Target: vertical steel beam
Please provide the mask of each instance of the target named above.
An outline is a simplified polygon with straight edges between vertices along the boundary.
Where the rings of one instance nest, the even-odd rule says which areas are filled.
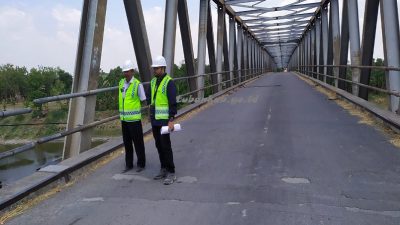
[[[248,73],[251,74],[252,74],[252,53],[251,55],[252,49],[252,38],[250,34],[250,32],[248,36],[247,46],[248,62],[248,69],[249,69]]]
[[[351,64],[354,66],[360,66],[361,58],[360,39],[359,28],[358,5],[358,1],[347,1],[348,7],[349,24],[350,42],[350,46]],[[360,80],[360,76],[361,70],[358,68],[352,68],[352,81],[355,82],[359,82]],[[359,90],[359,89],[358,85],[354,84],[352,86],[352,94],[358,96]]]
[[[224,33],[225,27],[225,7],[222,5],[218,5],[218,19],[217,24],[218,22],[217,33],[217,60],[216,58],[217,66],[216,64],[217,68],[218,76],[217,74],[218,80],[218,91],[222,91],[222,84],[223,76],[221,72],[223,71],[223,53],[224,37],[225,31]]]
[[[257,66],[259,70],[257,71],[260,71],[261,67],[261,57],[260,50],[260,46],[258,42],[255,43],[257,43],[256,47],[257,45],[257,63],[258,61]]]
[[[226,21],[225,16],[227,14],[224,14],[224,21],[223,19],[224,24],[224,28],[223,33],[224,31],[223,40],[223,63],[224,67],[223,69],[224,71],[229,71],[230,66],[229,65],[229,56],[228,41],[228,37]],[[226,73],[223,74],[223,79],[224,81],[229,80],[229,73],[224,72]],[[229,83],[225,83],[225,85],[229,87]],[[225,11],[226,13],[226,8]]]
[[[311,49],[312,51],[311,42],[311,36],[312,30],[310,30],[312,29],[308,30],[308,36],[307,34],[308,39],[307,48],[308,48],[307,55],[307,65],[310,66],[312,64],[311,55]],[[308,75],[310,76],[314,75],[310,72],[312,71],[312,67],[307,67],[306,68],[307,72],[308,70]]]
[[[191,34],[190,23],[188,14],[187,1],[185,0],[178,0],[178,15],[181,34],[182,43],[184,54],[186,69],[186,71],[188,76],[194,76],[195,72],[194,61],[194,57],[192,41]],[[190,91],[192,91],[196,90],[196,80],[193,78],[189,80],[189,85]]]
[[[214,34],[213,27],[211,10],[211,6],[209,5],[208,6],[207,28],[207,43],[209,59],[210,67],[211,72],[213,73],[217,71],[216,66],[215,46],[214,41]],[[213,93],[217,93],[218,91],[218,86],[216,85],[218,82],[217,77],[214,73],[214,75],[211,75],[211,81]]]
[[[346,4],[346,0],[343,5],[342,12],[341,40],[340,43],[340,65],[347,65],[348,57],[349,36],[349,25],[348,8],[348,4]],[[339,78],[346,79],[347,77],[347,68],[343,67],[342,66],[339,70]],[[337,86],[341,89],[346,90],[347,83],[343,81],[339,81]],[[333,28],[335,27],[334,25]]]
[[[260,51],[260,47],[258,43],[259,42],[255,42],[257,43],[256,47],[257,45],[257,67],[259,70],[257,71],[260,71],[261,65],[260,58],[261,60]]]
[[[303,64],[303,68],[302,69],[304,74],[308,74],[306,73],[306,69],[305,65],[306,67],[308,60],[307,61],[308,54],[307,56],[308,48],[308,31],[309,30],[305,31],[304,40],[304,51],[303,62],[304,60]]]
[[[296,59],[293,66],[293,70],[298,70],[299,68],[300,51],[300,46],[298,46],[296,50]]]
[[[320,71],[320,67],[319,67],[321,64],[320,60],[321,44],[321,20],[320,15],[315,16],[317,17],[315,22],[316,36],[316,63],[315,63],[317,67],[316,68],[317,75],[318,79],[323,80],[323,78],[320,74],[319,76]]]
[[[310,65],[312,65],[312,67],[308,69],[310,69],[310,71],[315,72],[315,41],[316,38],[314,37],[316,36],[315,32],[316,28],[315,24],[314,24],[310,31],[311,33],[311,45],[310,63],[311,61]],[[310,75],[315,78],[316,78],[316,75],[313,73],[310,74]]]
[[[305,36],[304,34],[301,40],[301,48],[300,55],[301,53],[300,58],[300,64],[299,62],[300,66],[299,69],[301,73],[305,73],[303,71],[304,62],[305,48]]]
[[[333,60],[333,65],[338,66],[340,65],[340,61],[341,41],[340,26],[339,13],[339,9],[338,0],[331,0],[330,5],[330,19],[331,27],[330,25],[331,34],[329,38],[333,39],[332,40],[332,44],[328,48],[332,48]],[[333,68],[333,76],[336,78],[340,77],[339,69],[340,68],[337,67]],[[336,80],[335,78],[334,82],[335,87],[339,87],[339,83],[337,79]]]
[[[199,26],[198,39],[198,50],[197,73],[198,75],[206,73],[205,72],[205,58],[206,50],[207,28],[208,10],[209,4],[209,0],[200,0]],[[199,89],[203,89],[204,87],[204,78],[205,77],[201,76],[197,78],[197,88]],[[200,90],[197,95],[198,98],[203,98],[204,96],[204,90]]]
[[[244,75],[244,80],[248,79],[247,78],[248,70],[248,36],[247,31],[244,31],[243,36],[243,55],[242,53],[243,59],[243,67],[244,73],[241,74]]]
[[[234,61],[236,44],[235,41],[235,22],[234,18],[229,16],[229,70],[232,71],[234,70]],[[229,72],[230,76],[229,80],[231,80],[230,85],[230,86],[234,86],[233,85],[234,72]]]
[[[300,45],[299,46],[297,50],[297,54],[296,67],[297,71],[299,71],[300,67],[300,62],[301,52],[302,44]]]
[[[234,48],[234,52],[233,69],[236,71],[233,73],[234,77],[234,84],[237,84],[239,80],[238,81],[238,77],[239,75],[237,69],[238,71],[238,59],[237,61],[238,56],[237,41],[237,31],[235,27],[237,26],[235,26],[236,22],[234,25],[234,44],[235,42]]]
[[[257,60],[258,62],[257,53],[257,47],[258,47],[256,39],[254,39],[253,42],[253,49],[254,65],[255,70],[256,68],[255,72],[257,72],[258,67]]]
[[[152,76],[151,65],[151,56],[147,34],[143,13],[141,4],[141,0],[124,0],[124,4],[129,26],[131,36],[136,57],[140,75],[141,81],[144,82],[150,81]]]
[[[175,51],[176,30],[177,12],[178,4],[178,0],[166,0],[165,16],[164,25],[163,51],[163,56],[165,57],[167,64],[166,72],[172,76],[173,76],[174,59]]]
[[[377,22],[378,13],[379,7],[379,0],[366,0],[365,5],[364,20],[362,40],[362,45],[361,49],[362,53],[361,60],[362,65],[366,65],[370,66],[373,62],[373,53],[375,41]],[[371,69],[362,69],[360,77],[360,83],[368,85],[370,84],[370,79]],[[362,99],[368,100],[368,89],[364,87],[359,87],[359,97],[364,98]]]
[[[323,6],[321,10],[321,15],[322,35],[322,57],[323,59],[321,64],[326,65],[322,68],[322,72],[324,75],[323,80],[326,84],[327,81],[326,79],[327,77],[327,67],[326,67],[328,60],[328,36],[329,32],[328,19],[328,13],[327,6]]]
[[[260,65],[263,72],[264,70],[264,50],[261,46],[260,48]]]
[[[309,55],[308,57],[309,49],[309,30],[307,30],[304,37],[304,43],[305,47],[304,56],[303,73],[307,75],[308,75],[308,67],[305,66],[309,65]]]
[[[399,27],[399,23],[398,6],[396,0],[382,0],[381,2],[382,27],[384,44],[385,62],[387,66],[396,68],[400,67],[400,48]],[[386,79],[388,84],[387,89],[391,91],[398,92],[400,91],[400,71],[387,71],[386,74]],[[399,105],[399,97],[391,95],[390,98],[390,110],[395,113],[400,114]]]
[[[79,38],[76,60],[72,91],[73,93],[86,91],[96,89],[98,85],[98,79],[100,67],[103,38],[106,12],[107,0],[85,0],[83,4]],[[86,124],[93,122],[94,120],[96,101],[96,96],[82,97],[71,99],[69,109],[67,126],[67,130]],[[78,155],[91,147],[91,142],[92,130],[88,130],[79,132],[66,137],[64,142],[63,159]]]
[[[332,20],[332,7],[330,7],[329,20],[328,43],[327,56],[327,60],[326,64],[329,65],[334,65],[333,42],[333,36],[332,25],[333,27]],[[329,77],[328,76],[326,82],[329,84],[334,85],[336,88],[337,86],[337,82],[335,82],[335,80]],[[334,68],[332,67],[327,67],[327,74],[331,76],[334,76]],[[338,70],[340,68],[337,68],[337,72]],[[339,76],[335,76],[336,78]]]

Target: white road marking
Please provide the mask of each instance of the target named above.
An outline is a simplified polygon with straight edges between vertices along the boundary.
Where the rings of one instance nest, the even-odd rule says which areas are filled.
[[[194,183],[198,181],[199,180],[195,177],[189,176],[185,176],[183,177],[179,177],[177,180],[178,183]]]
[[[142,176],[130,174],[115,174],[112,178],[115,180],[127,180],[132,181],[130,180],[146,181],[150,181],[150,179]]]
[[[310,182],[310,180],[305,178],[296,178],[284,177],[286,178],[282,178],[281,180],[287,183],[294,184],[309,184]]]
[[[227,202],[226,205],[240,205],[240,203],[238,202]]]
[[[246,217],[247,215],[247,210],[245,209],[243,210],[242,211],[242,217]]]
[[[93,198],[86,198],[82,199],[82,201],[87,202],[93,202],[104,201],[104,198],[100,197],[95,197]]]

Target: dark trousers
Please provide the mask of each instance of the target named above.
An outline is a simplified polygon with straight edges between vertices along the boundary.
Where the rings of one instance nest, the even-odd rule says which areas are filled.
[[[134,161],[133,149],[132,142],[133,142],[135,147],[137,158],[137,166],[140,167],[145,167],[146,164],[145,149],[143,137],[143,133],[141,121],[129,122],[121,121],[122,123],[122,128],[123,140],[125,148],[125,155],[126,167],[133,167]]]
[[[157,148],[161,165],[161,168],[165,168],[168,172],[173,173],[175,173],[175,168],[173,160],[173,155],[172,151],[170,138],[170,134],[165,134],[161,135],[160,130],[161,132],[161,126],[152,126],[152,130],[155,141],[156,148]]]

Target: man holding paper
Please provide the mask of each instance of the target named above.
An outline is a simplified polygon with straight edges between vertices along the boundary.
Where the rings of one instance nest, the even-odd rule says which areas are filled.
[[[166,59],[162,56],[158,56],[153,61],[152,67],[154,72],[155,77],[151,81],[150,85],[151,87],[150,118],[151,118],[152,130],[161,165],[160,173],[153,178],[156,180],[164,179],[164,185],[171,185],[176,179],[175,172],[175,168],[173,160],[173,155],[169,133],[165,134],[161,134],[161,130],[162,126],[167,126],[170,132],[174,130],[174,118],[177,112],[176,91],[176,87],[171,77],[165,72],[166,66]]]

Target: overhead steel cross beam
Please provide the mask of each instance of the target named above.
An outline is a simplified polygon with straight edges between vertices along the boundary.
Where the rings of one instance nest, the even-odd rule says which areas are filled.
[[[248,25],[248,28],[251,29],[257,28],[274,27],[278,26],[293,25],[308,24],[309,20],[299,20],[293,19],[295,20],[279,23],[269,23],[254,25]]]
[[[255,2],[259,2],[255,4],[257,4],[266,1],[264,0],[225,0],[225,3],[228,5],[234,5],[244,3]]]
[[[310,17],[314,16],[314,13],[304,13],[302,14],[292,14],[283,16],[271,17],[263,17],[255,19],[251,19],[243,20],[243,22],[248,23],[264,22],[267,21],[281,20],[286,19],[299,18],[303,18]]]
[[[266,45],[276,45],[290,43],[296,43],[297,45],[298,41],[297,39],[293,40],[284,41],[280,42],[282,41],[278,42],[261,42],[261,44],[265,46]]]
[[[257,9],[251,10],[236,12],[236,15],[241,16],[247,15],[250,14],[256,14],[263,13],[280,11],[285,10],[291,10],[301,8],[307,8],[309,9],[320,6],[320,3],[310,3],[306,4],[301,4],[289,5],[278,7],[264,8],[260,7],[256,7],[240,5],[240,7],[244,7],[255,8]]]
[[[279,45],[284,46],[288,46],[292,45],[294,49],[294,47],[298,44],[294,42],[290,43],[282,43],[278,44],[264,45],[264,47],[268,47],[272,48],[275,47],[279,47]]]
[[[297,32],[303,32],[302,26],[298,27],[299,26],[293,26],[291,27],[282,28],[266,29],[255,30],[252,32],[256,35],[261,33],[265,33],[274,34],[282,32],[290,32],[288,31]],[[279,32],[276,32],[277,31]],[[277,33],[274,33],[275,32]]]
[[[291,39],[300,39],[300,35],[302,34],[297,34],[299,35],[288,35],[272,36],[267,37],[269,36],[258,37],[260,38],[258,39],[261,41],[266,41],[281,40],[285,40],[290,38]]]
[[[267,37],[271,37],[284,36],[291,35],[295,36],[297,35],[301,35],[304,33],[297,31],[284,31],[282,32],[269,33],[265,32],[257,35],[255,36],[259,38]]]

